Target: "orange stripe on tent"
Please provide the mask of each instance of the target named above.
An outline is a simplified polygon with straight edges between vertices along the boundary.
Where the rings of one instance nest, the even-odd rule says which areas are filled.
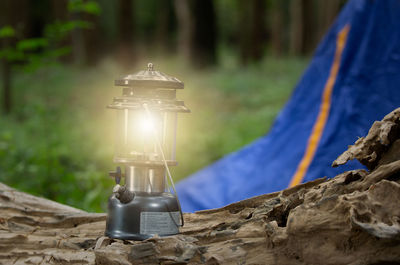
[[[289,187],[292,187],[301,183],[313,159],[324,129],[328,118],[331,104],[331,97],[334,85],[336,81],[337,76],[339,69],[342,54],[347,38],[350,27],[349,25],[346,25],[339,33],[336,40],[336,49],[333,62],[328,79],[325,85],[322,97],[322,101],[319,112],[316,122],[313,127],[312,132],[309,138],[305,153],[296,171],[291,180]]]

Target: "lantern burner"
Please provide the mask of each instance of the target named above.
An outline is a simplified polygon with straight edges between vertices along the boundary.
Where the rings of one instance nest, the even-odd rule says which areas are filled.
[[[107,107],[117,110],[117,134],[116,149],[113,161],[123,165],[124,174],[119,166],[115,172],[110,172],[110,176],[115,178],[116,184],[108,203],[108,213],[105,234],[111,238],[141,240],[157,235],[162,236],[171,235],[179,233],[179,226],[183,226],[183,216],[169,168],[176,165],[175,154],[177,112],[190,112],[183,102],[176,99],[176,89],[183,89],[183,83],[177,79],[155,70],[153,64],[149,63],[146,70],[131,75],[123,76],[115,81],[115,85],[124,87],[122,96],[114,98],[113,103]],[[125,178],[124,186],[120,184],[121,178]],[[168,191],[168,181],[171,185],[172,191]]]

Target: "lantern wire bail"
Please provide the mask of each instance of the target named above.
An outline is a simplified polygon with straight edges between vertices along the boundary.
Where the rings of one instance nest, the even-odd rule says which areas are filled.
[[[152,133],[158,148],[159,148],[162,158],[171,186],[177,201],[181,218],[181,222],[180,226],[184,226],[184,221],[183,214],[180,202],[177,194],[172,176],[169,168],[161,145],[154,128],[151,129]],[[151,119],[151,114],[149,109],[147,103],[143,103],[142,105],[144,108],[149,119],[150,117]],[[150,63],[148,64],[148,68],[149,70],[151,65],[151,69],[153,69],[153,65],[154,64]]]

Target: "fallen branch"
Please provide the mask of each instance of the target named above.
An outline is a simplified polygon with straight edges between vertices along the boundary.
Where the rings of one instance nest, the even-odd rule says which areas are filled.
[[[0,264],[189,264],[400,264],[400,256],[400,145],[400,109],[396,109],[382,120],[374,124],[366,137],[361,138],[335,161],[333,165],[340,165],[351,159],[357,159],[366,165],[370,171],[356,170],[343,173],[330,180],[320,179],[278,192],[255,197],[217,209],[203,211],[184,215],[185,223],[180,235],[160,238],[156,237],[140,242],[115,240],[104,237],[105,214],[93,214],[14,190],[0,183]]]

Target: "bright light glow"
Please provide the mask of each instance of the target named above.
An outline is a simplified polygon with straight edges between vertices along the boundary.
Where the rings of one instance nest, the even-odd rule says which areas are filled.
[[[139,125],[140,129],[143,133],[150,133],[154,132],[155,128],[154,122],[152,118],[150,117],[143,117],[140,121]]]

